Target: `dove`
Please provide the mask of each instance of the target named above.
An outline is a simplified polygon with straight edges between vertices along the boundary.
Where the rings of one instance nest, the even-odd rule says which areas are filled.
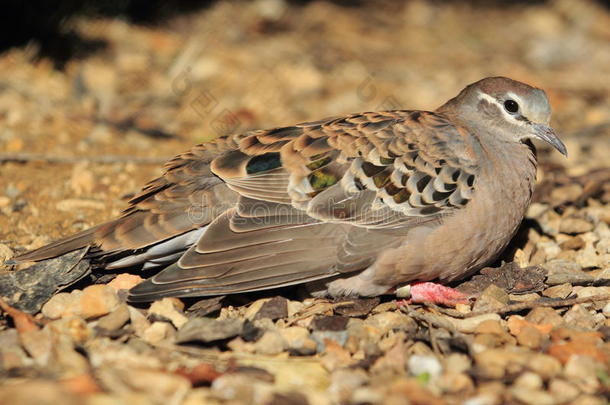
[[[87,256],[98,268],[140,270],[152,276],[129,291],[130,302],[152,301],[164,297],[188,297],[232,294],[305,284],[314,296],[376,296],[389,293],[445,303],[461,299],[460,293],[443,285],[469,276],[498,257],[514,235],[531,200],[535,182],[537,162],[533,140],[542,140],[567,156],[567,149],[550,126],[551,108],[545,91],[505,77],[488,77],[467,86],[461,92],[434,111],[400,110],[359,113],[266,130],[257,130],[220,137],[196,146],[166,162],[163,175],[151,181],[134,197],[120,217],[17,257],[18,261],[39,261],[89,246]]]

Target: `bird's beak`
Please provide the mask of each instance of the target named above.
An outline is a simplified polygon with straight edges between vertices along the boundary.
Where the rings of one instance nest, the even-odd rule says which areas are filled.
[[[565,145],[559,138],[552,128],[546,125],[537,123],[533,124],[535,136],[539,139],[544,141],[550,144],[562,154],[567,157],[567,149]]]

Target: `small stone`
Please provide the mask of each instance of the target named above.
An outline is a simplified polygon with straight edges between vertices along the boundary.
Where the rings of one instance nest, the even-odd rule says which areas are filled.
[[[70,181],[70,185],[75,194],[80,196],[84,194],[86,195],[91,194],[95,186],[95,177],[92,171],[87,169],[88,162],[81,162],[74,165]]]
[[[545,339],[545,335],[542,334],[539,329],[531,325],[525,325],[517,335],[517,341],[519,345],[525,346],[534,349],[541,348],[542,343]]]
[[[346,301],[344,305],[337,306],[335,309],[335,313],[345,316],[355,317],[368,315],[379,303],[380,299],[377,297],[374,298],[362,299],[350,299]]]
[[[135,367],[136,368],[129,367],[121,369],[117,367],[114,371],[115,375],[112,380],[115,384],[122,384],[118,387],[113,387],[114,392],[120,390],[126,393],[128,398],[137,398],[141,399],[128,403],[141,404],[167,404],[178,403],[175,398],[181,398],[188,392],[191,387],[190,381],[185,377],[178,374],[169,372]],[[146,397],[138,396],[137,393],[146,393]],[[172,328],[170,324],[164,322],[163,325]]]
[[[218,377],[212,382],[211,389],[215,397],[219,398],[226,402],[242,404],[269,403],[273,396],[270,384],[254,380],[250,376],[239,373],[227,373]]]
[[[310,338],[309,332],[305,327],[294,326],[283,329],[279,329],[279,331],[286,344],[286,349],[290,351],[291,353],[299,355],[310,355],[316,353],[316,342]]]
[[[342,331],[315,331],[309,336],[315,341],[317,346],[316,350],[321,353],[321,352],[325,352],[329,342],[342,347],[346,344],[348,333],[345,329]]]
[[[148,317],[157,320],[168,320],[178,329],[188,322],[188,319],[182,312],[184,305],[178,298],[166,298],[153,302],[148,311]]]
[[[313,319],[311,326],[313,330],[320,331],[342,331],[346,329],[349,318],[342,316],[318,316]]]
[[[89,325],[80,317],[67,317],[52,321],[45,325],[45,329],[49,329],[55,336],[62,334],[70,337],[70,340],[76,344],[84,345],[93,333]]]
[[[281,334],[277,331],[272,331],[270,330],[265,332],[261,338],[254,344],[255,350],[257,353],[265,355],[275,355],[280,353],[284,351],[285,346],[285,342]]]
[[[610,302],[609,302],[604,305],[602,312],[606,317],[610,317]]]
[[[567,362],[564,369],[564,375],[566,379],[577,386],[582,392],[592,394],[598,392],[601,385],[597,375],[597,371],[600,367],[600,364],[595,361],[591,356],[572,355]]]
[[[544,264],[543,266],[548,272],[546,282],[550,285],[568,284],[577,285],[589,283],[594,279],[592,276],[581,271],[581,267],[578,263],[562,260],[554,260]]]
[[[521,403],[528,405],[555,405],[556,403],[554,398],[548,393],[544,391],[521,387],[519,386],[515,386],[510,389],[510,392],[515,399],[516,399]]]
[[[382,312],[368,317],[365,321],[365,324],[372,326],[380,330],[382,335],[392,331],[403,331],[408,334],[415,333],[418,327],[416,322],[412,318],[401,312]]]
[[[244,314],[245,319],[252,321],[256,318],[255,317],[259,312],[265,303],[271,299],[267,298],[263,299],[257,300],[250,304],[246,310]]]
[[[427,375],[429,378],[434,379],[438,377],[442,372],[442,366],[438,359],[434,356],[422,355],[413,355],[409,357],[407,364],[409,372],[415,376],[419,376],[423,374]]]
[[[105,285],[92,285],[85,288],[80,296],[79,305],[80,309],[79,313],[83,318],[88,319],[96,318],[107,314],[116,309],[120,303],[117,293],[114,289]]]
[[[570,295],[572,291],[572,285],[568,283],[564,283],[550,287],[546,289],[542,292],[543,295],[550,298],[559,298],[563,299]]]
[[[349,403],[349,399],[350,399],[354,390],[366,384],[369,378],[366,372],[362,368],[350,369],[341,368],[333,372],[331,376],[331,383],[327,391],[334,403],[340,404],[343,403]]]
[[[125,304],[121,304],[118,308],[113,311],[109,314],[99,319],[96,326],[98,328],[107,331],[114,331],[119,329],[125,324],[129,321],[130,317],[128,306]]]
[[[561,221],[559,229],[560,233],[571,234],[579,234],[587,232],[593,230],[594,226],[593,224],[583,219],[577,218],[566,218]]]
[[[470,357],[464,354],[460,353],[452,353],[444,358],[444,369],[448,372],[457,374],[465,372],[471,368],[472,363]]]
[[[260,309],[254,317],[255,320],[258,319],[268,318],[272,320],[282,319],[288,317],[288,300],[285,298],[277,296],[263,303]]]
[[[539,330],[544,333],[549,333],[552,328],[558,326],[563,322],[563,318],[559,315],[555,309],[547,307],[536,307],[529,312],[525,318],[525,320],[531,323],[538,325],[544,328]]]
[[[597,252],[592,242],[586,244],[585,248],[578,251],[576,255],[575,260],[582,268],[590,268],[601,267],[603,263],[600,263],[601,256],[597,254]]]
[[[177,339],[178,343],[197,341],[205,343],[231,338],[241,334],[243,327],[243,321],[238,319],[224,319],[220,320],[209,318],[195,318],[190,320],[178,330]]]
[[[550,196],[550,200],[557,206],[564,204],[566,202],[575,201],[582,195],[583,191],[582,186],[576,183],[570,183],[570,184],[553,189]]]
[[[474,383],[471,377],[464,373],[445,373],[441,375],[436,384],[443,392],[451,394],[465,394],[474,391]]]
[[[144,279],[137,275],[127,273],[123,273],[118,275],[107,284],[109,286],[113,288],[118,291],[121,290],[128,290],[141,283]]]
[[[575,399],[580,393],[579,389],[573,384],[565,380],[557,378],[555,378],[550,381],[549,386],[549,390],[550,394],[554,397],[557,402],[562,403],[566,403],[571,401]]]
[[[513,384],[520,387],[536,390],[543,388],[543,382],[542,378],[538,375],[532,372],[527,371],[523,373],[517,377]]]
[[[509,297],[507,292],[493,284],[491,284],[485,289],[477,299],[473,307],[473,311],[492,311],[500,309],[506,306],[509,301]]]
[[[527,357],[527,368],[540,376],[544,381],[548,380],[558,375],[562,371],[562,366],[560,362],[555,358],[549,355],[540,353],[536,353]]]
[[[21,345],[32,358],[38,366],[46,366],[49,360],[53,346],[50,330],[48,329],[41,330],[30,330],[20,334],[20,339]]]
[[[5,244],[0,243],[0,264],[2,264],[7,260],[11,259],[12,258],[14,254],[12,250]]]
[[[466,333],[474,333],[480,324],[485,321],[491,320],[500,321],[500,316],[495,313],[488,313],[490,314],[485,314],[463,319],[449,318],[448,319],[454,326],[459,332]]]
[[[58,319],[63,317],[72,316],[78,312],[77,305],[81,291],[69,293],[59,293],[54,296],[42,306],[41,312],[46,318],[53,319]]]
[[[584,305],[578,304],[573,306],[565,313],[563,318],[566,325],[570,325],[570,327],[573,327],[585,329],[596,329],[596,323],[595,319],[591,313],[586,309]]]
[[[104,210],[105,206],[104,202],[100,201],[93,200],[87,199],[80,199],[75,198],[71,199],[65,199],[58,202],[55,204],[57,210],[65,212],[72,212],[85,209],[98,210]]]
[[[157,322],[152,323],[150,327],[145,330],[142,336],[143,340],[153,345],[157,344],[163,341],[170,340],[175,334],[175,330],[171,325],[166,322]]]
[[[132,327],[136,336],[142,337],[147,329],[149,328],[151,324],[141,312],[137,309],[133,307],[128,306],[131,327]]]
[[[575,237],[571,237],[560,244],[560,247],[565,250],[577,250],[583,248],[585,245],[585,241],[579,236],[573,236]]]
[[[587,287],[577,287],[573,289],[575,293],[578,298],[582,298],[598,296],[603,296],[610,295],[610,286],[604,286],[596,287],[591,286]],[[593,308],[597,310],[601,310],[606,302],[602,300],[597,301],[589,304],[585,304],[587,308]]]
[[[68,393],[55,381],[49,381],[41,379],[33,379],[31,380],[23,380],[19,382],[11,384],[7,384],[0,389],[0,403],[7,404],[32,405],[51,404],[74,405],[82,405],[83,401],[81,397],[77,395]]]
[[[189,307],[187,311],[187,315],[189,318],[200,317],[205,317],[215,312],[220,310],[222,307],[221,301],[226,297],[224,296],[217,296],[219,297],[214,297],[202,299],[198,301]]]

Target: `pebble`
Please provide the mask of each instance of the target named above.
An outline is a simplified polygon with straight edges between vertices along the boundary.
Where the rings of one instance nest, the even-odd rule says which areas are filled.
[[[542,265],[548,272],[546,281],[548,285],[570,284],[574,285],[590,283],[594,279],[592,276],[581,271],[581,266],[577,263],[564,260],[553,260]]]
[[[563,299],[570,295],[572,291],[572,285],[568,283],[564,283],[550,287],[546,289],[542,292],[542,296],[543,295],[550,298],[558,298]]]
[[[254,380],[250,376],[237,373],[227,373],[215,379],[211,386],[212,391],[216,397],[226,401],[231,401],[234,403],[252,404],[257,403],[268,403],[272,398],[271,388],[270,384]]]
[[[489,314],[485,314],[463,319],[449,318],[448,319],[454,326],[459,332],[466,333],[474,333],[480,324],[485,321],[491,320],[500,321],[500,316],[494,312]]]
[[[140,283],[145,279],[137,275],[127,273],[123,273],[118,275],[107,284],[109,286],[113,288],[118,291],[119,290],[128,290]]]
[[[581,185],[576,183],[571,183],[564,186],[558,187],[552,190],[550,198],[556,206],[561,205],[566,202],[573,201],[577,200],[583,193],[583,189]]]
[[[526,371],[520,375],[516,378],[513,384],[516,386],[535,390],[543,388],[543,382],[542,378],[538,375],[532,372]]]
[[[316,353],[316,342],[309,337],[309,332],[305,327],[294,326],[283,329],[279,329],[279,332],[284,340],[287,350],[296,355],[310,355]]]
[[[527,357],[527,368],[540,376],[544,380],[546,381],[560,374],[562,367],[560,362],[555,358],[549,355],[540,353],[533,353]]]
[[[53,319],[58,319],[62,317],[71,316],[77,313],[77,303],[82,292],[77,290],[76,290],[71,293],[62,292],[55,295],[42,306],[41,311],[46,318]]]
[[[273,331],[269,330],[264,333],[260,339],[258,339],[254,345],[255,351],[260,354],[267,355],[275,355],[280,353],[284,351],[285,347],[285,342],[282,336],[278,331]]]
[[[549,386],[549,391],[556,401],[562,403],[566,403],[571,401],[575,399],[580,393],[579,389],[573,384],[563,379],[555,378],[550,381]]]
[[[474,389],[474,383],[471,377],[464,373],[445,373],[440,376],[436,382],[436,384],[440,389],[442,391],[451,394],[461,394],[463,395],[472,392]]]
[[[190,320],[179,329],[176,339],[178,343],[197,341],[205,343],[232,338],[242,333],[243,327],[243,321],[238,319],[224,319],[220,320],[209,318],[195,318]]]
[[[565,366],[563,374],[566,379],[577,386],[580,391],[590,394],[596,393],[600,389],[601,385],[597,375],[597,371],[600,367],[599,363],[595,361],[592,357],[579,355],[572,355],[568,360]]]
[[[52,321],[45,325],[44,330],[48,329],[54,336],[61,335],[69,336],[70,340],[76,344],[84,345],[93,334],[90,325],[86,323],[86,321],[79,317],[68,317]]]
[[[128,306],[131,327],[132,327],[136,336],[142,337],[145,331],[150,327],[151,323],[147,320],[145,315],[141,313],[138,309],[134,308],[135,307]]]
[[[465,372],[470,369],[472,365],[472,361],[467,355],[460,353],[452,353],[444,358],[444,369],[448,372],[452,373],[457,374]]]
[[[107,315],[104,316],[97,321],[96,327],[103,330],[108,331],[114,331],[119,329],[129,321],[130,317],[129,309],[127,305],[123,303],[116,309]]]
[[[365,324],[375,327],[383,334],[387,334],[390,330],[397,331],[401,330],[409,334],[414,333],[417,329],[417,323],[412,318],[401,312],[381,312],[368,317],[365,321]]]
[[[610,318],[610,302],[609,302],[604,305],[602,312],[606,317]]]
[[[0,403],[7,404],[31,405],[50,404],[75,405],[83,405],[83,400],[76,395],[72,395],[68,393],[55,381],[39,379],[33,379],[28,381],[23,381],[13,384],[6,384],[0,391]]]
[[[594,226],[593,224],[583,219],[577,218],[566,218],[561,221],[559,229],[560,233],[571,234],[581,234],[593,230]]]
[[[116,292],[113,288],[106,285],[97,284],[89,286],[83,289],[79,302],[79,315],[86,319],[96,318],[107,314],[116,309],[120,304],[118,296]]]
[[[342,368],[334,371],[331,375],[331,382],[327,391],[333,402],[338,404],[347,403],[352,396],[352,392],[365,384],[370,379],[366,372],[361,368],[350,369]]]
[[[566,325],[570,325],[570,327],[573,327],[585,329],[596,329],[596,321],[592,314],[582,304],[578,304],[573,306],[564,314],[563,318]]]
[[[560,247],[565,250],[577,250],[583,248],[585,245],[585,241],[579,236],[574,236],[560,243]]]
[[[494,311],[500,309],[504,307],[508,304],[509,300],[509,296],[507,292],[493,284],[491,284],[485,289],[477,299],[473,307],[473,311]]]
[[[175,334],[175,329],[167,322],[155,321],[143,332],[142,337],[143,340],[153,345],[160,343],[164,341],[172,341]]]
[[[510,388],[510,392],[514,398],[518,400],[521,403],[528,405],[555,405],[556,402],[552,395],[546,392],[541,390],[533,389],[517,386]]]
[[[598,255],[593,243],[587,243],[584,249],[579,250],[576,255],[575,260],[581,267],[586,268],[593,268],[601,266],[600,260],[601,256]]]
[[[74,212],[80,210],[86,209],[97,210],[104,210],[105,206],[104,202],[100,201],[93,200],[87,199],[80,199],[75,198],[71,199],[65,199],[60,201],[56,203],[55,208],[60,211],[67,212]]]
[[[263,303],[259,311],[255,314],[254,319],[260,319],[267,318],[273,320],[282,319],[288,317],[288,300],[285,298],[277,296]]]
[[[525,325],[521,330],[516,336],[518,344],[533,349],[537,349],[541,347],[546,337],[539,329],[531,325]]]
[[[548,333],[554,327],[558,326],[563,322],[563,318],[558,313],[555,309],[547,307],[536,307],[529,312],[525,318],[525,320],[534,324],[541,325],[550,325],[550,329],[540,330],[544,333]],[[509,320],[513,318],[510,316]]]
[[[183,314],[184,304],[178,298],[166,298],[153,302],[148,311],[148,316],[150,319],[157,320],[169,321],[178,329],[188,322],[188,318]]]
[[[14,255],[13,251],[5,244],[0,243],[0,264],[2,264],[7,260],[11,259]]]
[[[427,375],[432,379],[439,377],[442,372],[442,366],[438,359],[434,356],[420,355],[413,355],[409,357],[407,363],[408,369],[411,374],[415,376],[419,376],[423,374]]]

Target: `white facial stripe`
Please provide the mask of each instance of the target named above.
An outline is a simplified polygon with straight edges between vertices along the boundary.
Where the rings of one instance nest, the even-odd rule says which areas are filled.
[[[499,109],[507,120],[519,125],[524,126],[526,125],[526,121],[516,119],[513,115],[509,114],[501,103],[496,99],[488,94],[479,91],[478,96],[480,100],[484,100],[490,103],[497,105]],[[520,98],[510,91],[509,93],[507,93],[508,98],[515,100],[519,104],[519,108],[522,108],[523,103],[522,103]]]

